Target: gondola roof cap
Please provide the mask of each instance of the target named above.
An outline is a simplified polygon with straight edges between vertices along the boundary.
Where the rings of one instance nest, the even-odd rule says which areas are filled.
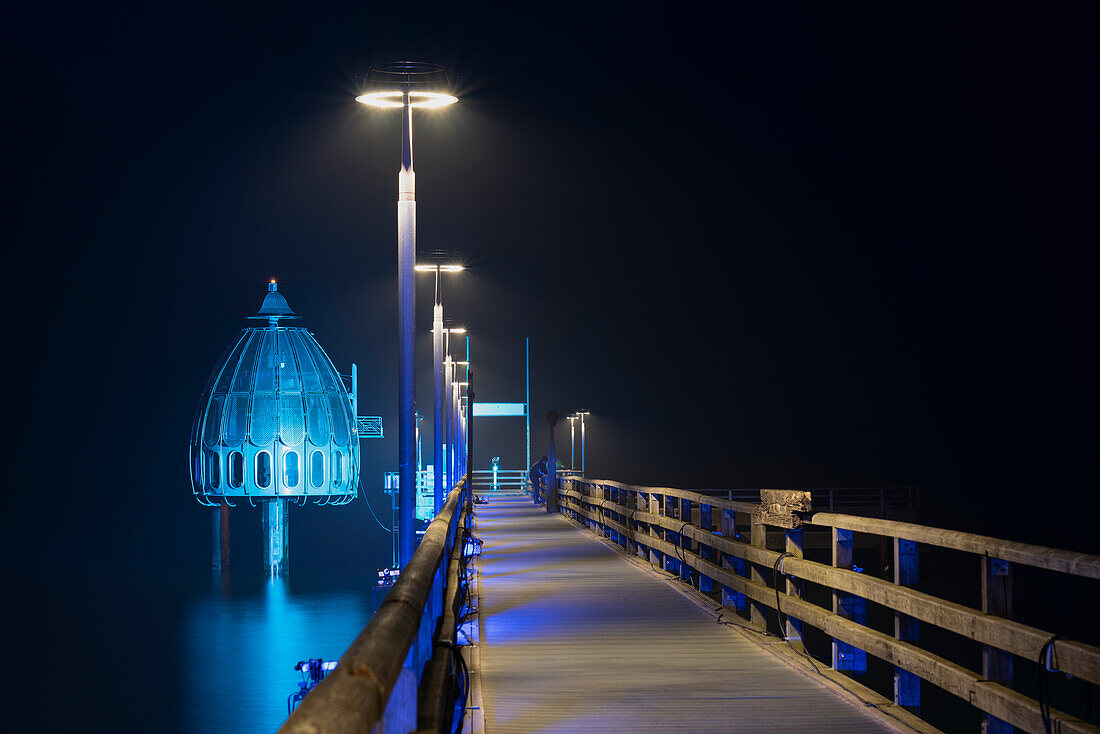
[[[265,297],[260,310],[256,315],[246,318],[256,320],[268,320],[271,325],[277,325],[279,320],[299,319],[300,317],[291,310],[284,296],[277,291],[278,286],[276,280],[271,280],[268,285],[268,292]]]

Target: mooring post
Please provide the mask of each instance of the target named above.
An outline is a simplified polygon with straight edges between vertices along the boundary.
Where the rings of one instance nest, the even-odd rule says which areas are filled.
[[[893,546],[895,583],[901,586],[914,587],[918,585],[919,574],[917,542],[894,537]],[[920,677],[895,666],[894,683],[894,699],[896,704],[903,706],[919,717],[920,703]],[[915,641],[919,639],[919,621],[909,616],[895,611],[895,639],[907,641]]]
[[[836,670],[851,673],[866,673],[867,667],[866,652],[833,637],[832,644],[832,667]],[[832,565],[838,568],[853,569],[853,550],[854,546],[853,531],[834,527],[831,529],[832,541]],[[866,599],[832,589],[832,611],[842,617],[866,624]]]
[[[982,584],[981,588],[982,602],[982,611],[987,614],[1008,619],[1012,619],[1012,582],[1011,567],[1008,561],[987,556],[982,556]],[[1005,683],[1011,690],[1013,683],[1013,658],[1012,654],[988,645],[982,645],[982,675],[988,681]],[[1014,728],[1008,723],[985,712],[983,716],[982,728],[983,734],[1009,734]]]

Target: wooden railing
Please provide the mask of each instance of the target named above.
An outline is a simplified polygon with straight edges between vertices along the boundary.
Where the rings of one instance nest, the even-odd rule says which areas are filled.
[[[449,494],[442,509],[429,526],[418,548],[368,624],[340,659],[336,669],[317,685],[279,730],[286,734],[349,734],[353,732],[450,732],[454,702],[453,681],[456,627],[462,605],[463,554],[470,528],[472,497],[463,480]]]
[[[1090,579],[1100,579],[1100,557],[919,525],[843,514],[809,512],[810,493],[763,491],[760,503],[740,502],[673,488],[635,486],[607,480],[560,479],[557,492],[561,511],[629,551],[697,585],[700,591],[717,596],[759,628],[765,628],[768,608],[778,610],[786,620],[784,634],[797,648],[806,624],[832,637],[832,668],[851,670],[852,661],[869,654],[894,666],[894,702],[920,715],[920,679],[936,685],[984,712],[983,730],[987,733],[1009,731],[1016,727],[1033,732],[1100,732],[1098,727],[1013,690],[1013,656],[1035,661],[1042,657],[1049,667],[1096,685],[1100,684],[1100,648],[1010,620],[1013,565],[1026,565]],[[918,544],[976,554],[981,560],[981,610],[918,592]],[[931,624],[982,644],[982,672],[977,672],[918,646],[920,623]],[[853,571],[854,533],[869,533],[891,540],[893,582]],[[803,559],[803,532],[809,526],[831,535],[832,561],[830,565]],[[894,634],[888,634],[861,623],[858,600],[868,600],[894,611]],[[807,581],[831,589],[831,609],[807,601],[803,593]],[[786,535],[784,553],[765,548],[769,525]],[[772,577],[782,578],[781,595],[767,582]],[[748,529],[746,543],[739,529]]]

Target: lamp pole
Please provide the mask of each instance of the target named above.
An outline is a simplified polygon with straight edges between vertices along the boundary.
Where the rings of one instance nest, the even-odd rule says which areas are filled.
[[[399,478],[398,507],[398,557],[400,566],[404,567],[413,554],[415,546],[416,453],[415,448],[415,364],[414,341],[415,285],[414,277],[416,213],[412,134],[412,107],[438,107],[458,101],[453,95],[423,91],[423,84],[441,76],[449,81],[450,77],[443,67],[419,62],[400,61],[373,65],[367,73],[367,82],[382,84],[384,89],[361,94],[356,99],[359,103],[379,107],[400,107],[402,111],[401,165],[398,177],[398,470]]]
[[[399,540],[399,566],[404,567],[413,555],[415,544],[414,512],[415,508],[416,476],[412,462],[414,454],[414,407],[415,385],[414,332],[415,295],[414,283],[416,206],[415,201],[415,176],[413,168],[412,119],[408,84],[405,83],[402,97],[402,155],[399,176],[398,220],[398,269],[399,375],[398,398]]]
[[[436,300],[433,316],[433,375],[434,419],[434,475],[433,479],[434,503],[434,514],[438,514],[443,505],[446,490],[443,486],[443,443],[444,439],[443,416],[444,401],[443,392],[443,311],[441,287],[441,273],[437,266],[435,278],[435,288]]]
[[[586,444],[585,439],[586,434],[585,429],[585,416],[591,413],[588,411],[579,411],[574,415],[579,416],[581,428],[582,462],[581,473],[582,477],[586,476],[586,458],[585,460],[586,453],[585,448]]]
[[[454,421],[453,401],[457,362],[451,358],[449,343],[451,334],[466,334],[466,328],[442,328],[443,340],[443,373],[441,422],[443,426],[443,440],[442,444],[446,469],[443,477],[444,483],[443,498],[455,482],[455,474],[453,465],[455,457],[456,427]]]
[[[570,421],[571,443],[571,458],[570,469],[575,471],[575,422],[578,416],[574,415],[571,415],[566,417]]]
[[[435,420],[433,428],[434,440],[433,497],[434,513],[437,514],[442,507],[446,497],[444,470],[445,460],[445,406],[443,365],[444,345],[444,313],[442,291],[442,274],[459,272],[464,269],[462,265],[454,264],[421,264],[416,266],[417,272],[435,272],[435,297],[432,334],[433,344],[433,393]]]
[[[444,493],[448,492],[452,485],[451,478],[453,461],[451,447],[453,440],[453,425],[451,421],[452,415],[451,408],[453,384],[452,372],[453,368],[447,346],[449,340],[445,335],[444,352],[444,371],[443,386],[444,398],[443,413],[444,435],[444,460],[446,469],[444,477]]]

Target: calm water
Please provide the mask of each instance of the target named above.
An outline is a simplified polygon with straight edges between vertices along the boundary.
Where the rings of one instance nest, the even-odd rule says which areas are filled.
[[[91,570],[67,580],[53,574],[10,579],[2,633],[5,663],[0,674],[7,706],[0,716],[0,729],[11,731],[220,732],[274,732],[286,717],[287,700],[302,676],[292,669],[296,662],[309,657],[338,658],[368,621],[372,611],[371,586],[375,568],[344,576],[299,570],[299,576],[269,583],[251,563],[228,579],[213,579],[205,568],[188,575],[134,575]],[[21,593],[12,593],[14,584],[22,587]]]
[[[272,732],[286,717],[288,695],[295,690],[302,675],[292,669],[296,661],[310,657],[337,658],[365,625],[372,611],[370,595],[357,591],[342,591],[294,593],[292,581],[276,580],[255,591],[237,596],[212,593],[191,600],[181,631],[183,655],[179,688],[182,706],[181,730],[195,732]]]

